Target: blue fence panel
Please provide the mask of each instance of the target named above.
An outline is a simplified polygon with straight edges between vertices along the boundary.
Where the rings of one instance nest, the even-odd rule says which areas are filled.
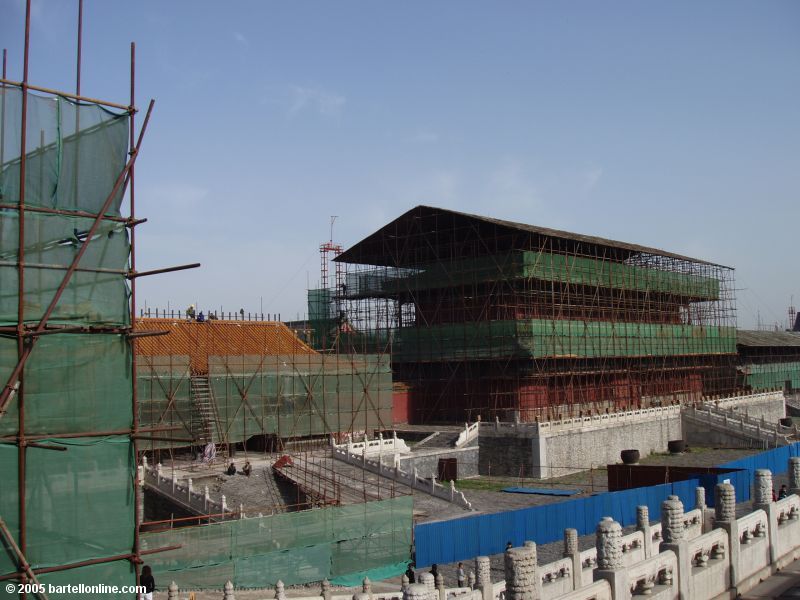
[[[661,503],[670,495],[678,495],[687,507],[693,506],[695,489],[699,483],[698,478],[682,482],[606,493],[579,499],[516,510],[465,517],[453,520],[416,525],[414,529],[417,567],[426,567],[434,563],[449,563],[503,552],[508,542],[520,547],[527,539],[543,544],[563,539],[563,530],[569,527],[577,528],[579,536],[594,532],[598,522],[605,516],[610,516],[625,526],[634,525],[636,521],[636,506],[647,505],[651,515],[659,515]]]
[[[749,501],[753,475],[756,469],[767,468],[776,474],[787,472],[789,456],[800,456],[800,441],[790,446],[779,448],[718,466],[734,471],[720,474],[705,474],[685,481],[607,493],[551,504],[497,513],[478,515],[440,522],[419,524],[414,527],[417,567],[426,567],[434,563],[449,563],[503,552],[509,540],[514,546],[520,546],[526,539],[541,544],[562,540],[564,528],[574,527],[581,536],[594,532],[598,522],[605,516],[610,516],[625,526],[635,525],[636,521],[636,506],[647,505],[652,519],[660,515],[661,504],[668,495],[677,495],[688,510],[694,507],[695,489],[700,484],[706,489],[706,499],[708,506],[714,507],[713,491],[716,484],[728,479],[735,486],[737,502]]]

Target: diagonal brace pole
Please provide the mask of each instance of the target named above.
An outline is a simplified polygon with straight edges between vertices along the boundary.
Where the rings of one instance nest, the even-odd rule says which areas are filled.
[[[17,558],[20,567],[34,584],[37,584],[37,589],[43,589],[39,587],[39,582],[25,557],[13,537],[4,520],[0,516],[0,531],[13,551]],[[42,591],[38,591],[37,596],[43,600],[48,600],[47,595]]]
[[[155,101],[151,100],[135,146],[127,163],[117,178],[112,190],[97,214],[84,242],[66,272],[63,279],[43,316],[33,332],[34,336],[26,346],[0,394],[0,416],[4,413],[24,367],[38,338],[35,334],[40,333],[45,330],[47,323],[86,250],[103,218],[120,188],[127,183],[130,171],[136,161]],[[19,303],[24,299],[20,298]]]

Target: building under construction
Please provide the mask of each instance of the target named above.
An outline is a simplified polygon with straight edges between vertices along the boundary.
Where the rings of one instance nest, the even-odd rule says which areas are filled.
[[[200,322],[179,318],[139,319],[140,328],[166,334],[141,339],[138,344],[138,397],[141,423],[156,427],[168,427],[172,432],[171,440],[150,443],[150,449],[204,445],[210,442],[227,446],[258,438],[273,452],[282,449],[285,441],[312,436],[327,438],[332,434],[371,432],[391,427],[391,373],[388,355],[321,354],[304,343],[281,322],[212,320]]]
[[[395,383],[395,419],[418,423],[500,418],[528,421],[556,416],[686,401],[704,394],[722,393],[735,387],[736,334],[732,268],[648,247],[419,205],[340,254],[335,260],[346,268],[338,286],[309,292],[310,321],[322,346],[344,352],[390,353]]]

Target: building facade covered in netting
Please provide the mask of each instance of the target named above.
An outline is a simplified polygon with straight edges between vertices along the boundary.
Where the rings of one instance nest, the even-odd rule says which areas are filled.
[[[216,320],[201,322],[173,319],[145,319],[139,321],[140,327],[147,330],[169,332],[165,335],[143,338],[138,343],[138,394],[140,417],[143,425],[172,428],[172,438],[188,442],[162,442],[150,444],[155,448],[209,443],[236,444],[257,436],[267,436],[278,441],[274,449],[280,449],[280,440],[345,433],[370,433],[391,427],[392,377],[388,355],[340,354],[323,354],[306,345],[283,323],[271,321],[232,321]]]
[[[135,584],[135,469],[132,353],[128,337],[130,330],[129,275],[131,250],[127,217],[122,216],[123,180],[127,172],[131,110],[117,110],[53,95],[39,95],[6,82],[0,85],[0,386],[0,515],[6,528],[0,546],[0,575],[4,579],[50,583],[129,585]]]
[[[709,393],[720,393],[735,387],[736,335],[732,269],[658,249],[418,205],[335,258],[345,265],[345,276],[337,289],[313,290],[309,296],[310,324],[317,329],[316,339],[341,352],[390,352],[395,382],[395,413],[406,411],[407,420],[418,423],[499,418],[529,420],[690,400]]]

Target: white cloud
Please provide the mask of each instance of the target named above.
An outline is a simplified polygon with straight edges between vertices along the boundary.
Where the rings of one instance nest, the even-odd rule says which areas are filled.
[[[288,112],[289,116],[294,116],[306,110],[312,110],[323,116],[338,116],[343,111],[346,101],[345,97],[337,93],[318,88],[293,85],[290,88],[290,106]]]
[[[242,33],[237,31],[232,33],[235,41],[241,45],[244,46],[248,46],[249,42],[245,35]]]
[[[490,173],[488,180],[488,189],[487,202],[491,202],[494,207],[503,206],[513,210],[528,208],[540,204],[539,190],[530,178],[524,166],[518,159],[507,159]]]

